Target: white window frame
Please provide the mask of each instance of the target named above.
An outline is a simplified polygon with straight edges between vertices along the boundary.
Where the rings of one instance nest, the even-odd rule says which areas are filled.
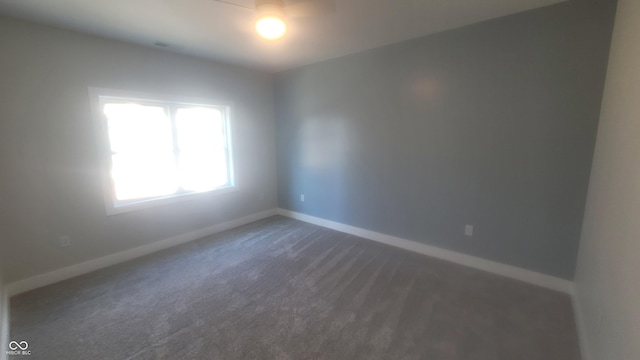
[[[235,175],[234,151],[232,137],[232,103],[227,101],[207,101],[182,98],[178,99],[143,93],[119,90],[90,87],[89,91],[90,101],[95,125],[96,141],[98,148],[100,159],[99,163],[102,181],[102,189],[106,214],[113,215],[155,207],[194,199],[200,197],[221,194],[238,191]],[[138,200],[122,201],[116,199],[114,183],[111,174],[112,153],[110,144],[107,120],[102,107],[105,99],[129,101],[145,104],[151,104],[165,107],[176,106],[186,106],[209,107],[219,109],[223,115],[227,148],[227,163],[230,185],[203,192],[197,192],[181,190],[174,194]]]

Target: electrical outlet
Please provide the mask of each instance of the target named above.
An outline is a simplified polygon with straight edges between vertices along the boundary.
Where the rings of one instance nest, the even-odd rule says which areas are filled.
[[[465,225],[465,227],[464,231],[465,235],[470,237],[474,235],[473,234],[474,229],[473,225]]]
[[[71,240],[70,236],[66,235],[64,235],[59,237],[59,243],[60,247],[67,247],[71,245]]]
[[[302,194],[300,196],[300,201],[303,202],[305,201],[305,196],[306,195]]]

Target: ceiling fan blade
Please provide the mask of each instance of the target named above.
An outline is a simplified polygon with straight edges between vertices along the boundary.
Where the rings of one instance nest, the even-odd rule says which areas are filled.
[[[336,6],[334,0],[286,0],[285,10],[288,16],[295,17],[309,17],[335,13],[336,11]]]

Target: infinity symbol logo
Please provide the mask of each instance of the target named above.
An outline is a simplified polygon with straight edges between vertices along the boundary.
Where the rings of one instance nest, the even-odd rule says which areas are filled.
[[[19,350],[17,349],[23,350],[23,351],[28,349],[29,345],[26,341],[16,342],[18,341],[11,341],[9,344],[10,351],[11,350]]]

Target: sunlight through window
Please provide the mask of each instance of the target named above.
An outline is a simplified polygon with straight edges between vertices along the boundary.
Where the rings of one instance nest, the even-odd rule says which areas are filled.
[[[110,172],[113,189],[114,206],[124,206],[133,203],[214,190],[232,186],[227,112],[225,107],[190,105],[131,100],[101,97],[101,102],[107,125],[110,150],[111,167]]]

